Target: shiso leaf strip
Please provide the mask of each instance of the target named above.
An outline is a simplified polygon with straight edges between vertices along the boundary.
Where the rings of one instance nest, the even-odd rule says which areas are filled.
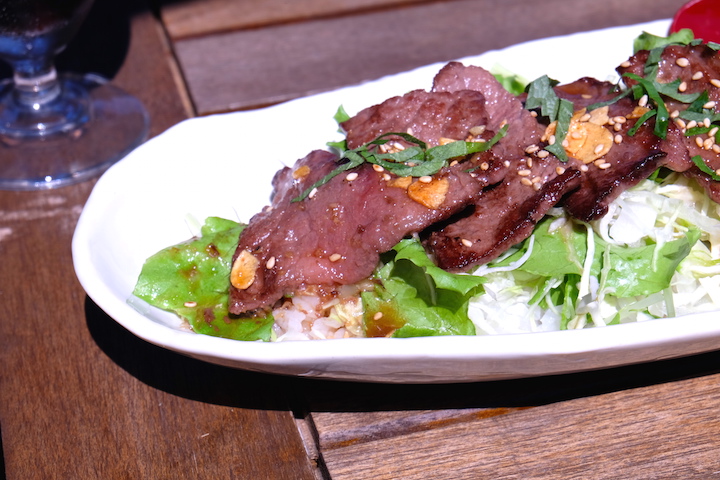
[[[508,125],[504,125],[489,141],[457,141],[429,148],[426,143],[407,133],[395,132],[383,134],[372,141],[355,149],[343,152],[338,162],[347,161],[338,165],[335,169],[307,188],[298,196],[294,198],[293,202],[301,201],[308,197],[313,190],[322,186],[341,173],[358,167],[364,163],[377,164],[389,172],[401,177],[407,176],[418,177],[434,175],[449,164],[452,159],[488,150],[507,134]],[[395,153],[378,153],[375,148],[394,140],[394,137],[399,137],[412,145]]]
[[[573,103],[565,99],[560,99],[552,88],[560,82],[550,79],[547,75],[543,75],[529,84],[527,88],[527,98],[525,104],[525,108],[529,110],[540,109],[540,115],[547,118],[550,123],[556,122],[555,135],[555,141],[552,145],[548,145],[545,149],[564,162],[568,161],[567,153],[562,145],[567,135],[574,108]]]

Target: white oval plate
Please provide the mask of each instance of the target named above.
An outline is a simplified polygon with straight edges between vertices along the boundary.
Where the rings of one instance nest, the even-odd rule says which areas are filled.
[[[306,98],[261,110],[197,118],[183,122],[140,147],[106,172],[96,185],[79,220],[72,245],[76,274],[91,299],[121,325],[148,342],[210,362],[254,371],[361,381],[419,383],[466,382],[574,372],[694,354],[720,348],[720,318],[717,312],[641,323],[575,331],[492,336],[395,339],[354,339],[277,343],[243,342],[194,334],[183,329],[177,317],[144,304],[137,299],[130,305],[131,292],[145,259],[160,249],[190,238],[192,232],[186,223],[188,216],[202,222],[206,216],[219,216],[246,221],[268,202],[271,178],[276,170],[339,137],[333,115],[340,104],[350,113],[415,88],[428,88],[441,63],[361,85]],[[566,83],[584,75],[604,79],[615,76],[614,67],[631,55],[632,41],[643,29],[664,36],[670,22],[664,21],[540,40],[460,60],[493,69],[497,64],[532,81],[543,73]]]

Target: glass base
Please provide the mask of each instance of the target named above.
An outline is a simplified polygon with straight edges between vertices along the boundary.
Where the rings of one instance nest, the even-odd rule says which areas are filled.
[[[59,121],[57,113],[48,108],[46,117],[38,121],[28,121],[28,115],[11,113],[5,102],[0,102],[0,190],[34,190],[55,188],[80,182],[96,177],[144,141],[147,136],[149,125],[149,116],[140,101],[96,75],[81,76],[61,76],[61,83],[72,96],[73,110],[71,121],[66,123]],[[9,81],[0,86],[0,91],[10,88]]]

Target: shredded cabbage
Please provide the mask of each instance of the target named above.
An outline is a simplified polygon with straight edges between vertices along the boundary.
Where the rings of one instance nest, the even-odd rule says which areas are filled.
[[[635,187],[624,192],[610,206],[605,216],[588,224],[578,222],[559,209],[554,209],[529,238],[509,255],[472,272],[485,278],[484,293],[470,300],[468,314],[479,334],[517,333],[592,327],[662,318],[720,309],[720,206],[714,202],[693,182],[678,174],[671,174],[663,180],[645,180]],[[557,246],[561,238],[567,246]]]

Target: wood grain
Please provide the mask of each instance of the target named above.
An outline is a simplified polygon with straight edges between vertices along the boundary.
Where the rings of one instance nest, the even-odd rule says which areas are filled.
[[[184,2],[176,4],[172,3],[162,8],[161,15],[170,36],[174,41],[184,38],[202,36],[227,31],[256,28],[282,23],[297,22],[314,18],[353,14],[370,10],[389,8],[401,5],[427,2],[430,0],[353,0],[349,1],[325,0],[207,0],[200,2]]]
[[[471,419],[425,430],[348,445],[331,443],[323,452],[323,458],[333,480],[354,479],[426,479],[431,471],[434,478],[474,479],[481,478],[504,479],[595,479],[720,478],[720,420],[715,413],[720,404],[720,374],[683,381],[617,392],[524,410],[515,410],[504,414]],[[471,418],[477,414],[473,411],[458,411],[455,415]],[[673,399],[666,403],[660,399]]]
[[[549,0],[542,2],[528,2],[524,0],[506,0],[501,9],[494,0],[456,0],[428,3],[370,12],[232,32],[174,42],[176,53],[198,114],[258,107],[373,79],[432,63],[463,57],[537,38],[617,25],[632,24],[670,16],[684,2],[680,0],[610,0],[603,2],[584,2],[582,8],[569,8],[567,0]]]

